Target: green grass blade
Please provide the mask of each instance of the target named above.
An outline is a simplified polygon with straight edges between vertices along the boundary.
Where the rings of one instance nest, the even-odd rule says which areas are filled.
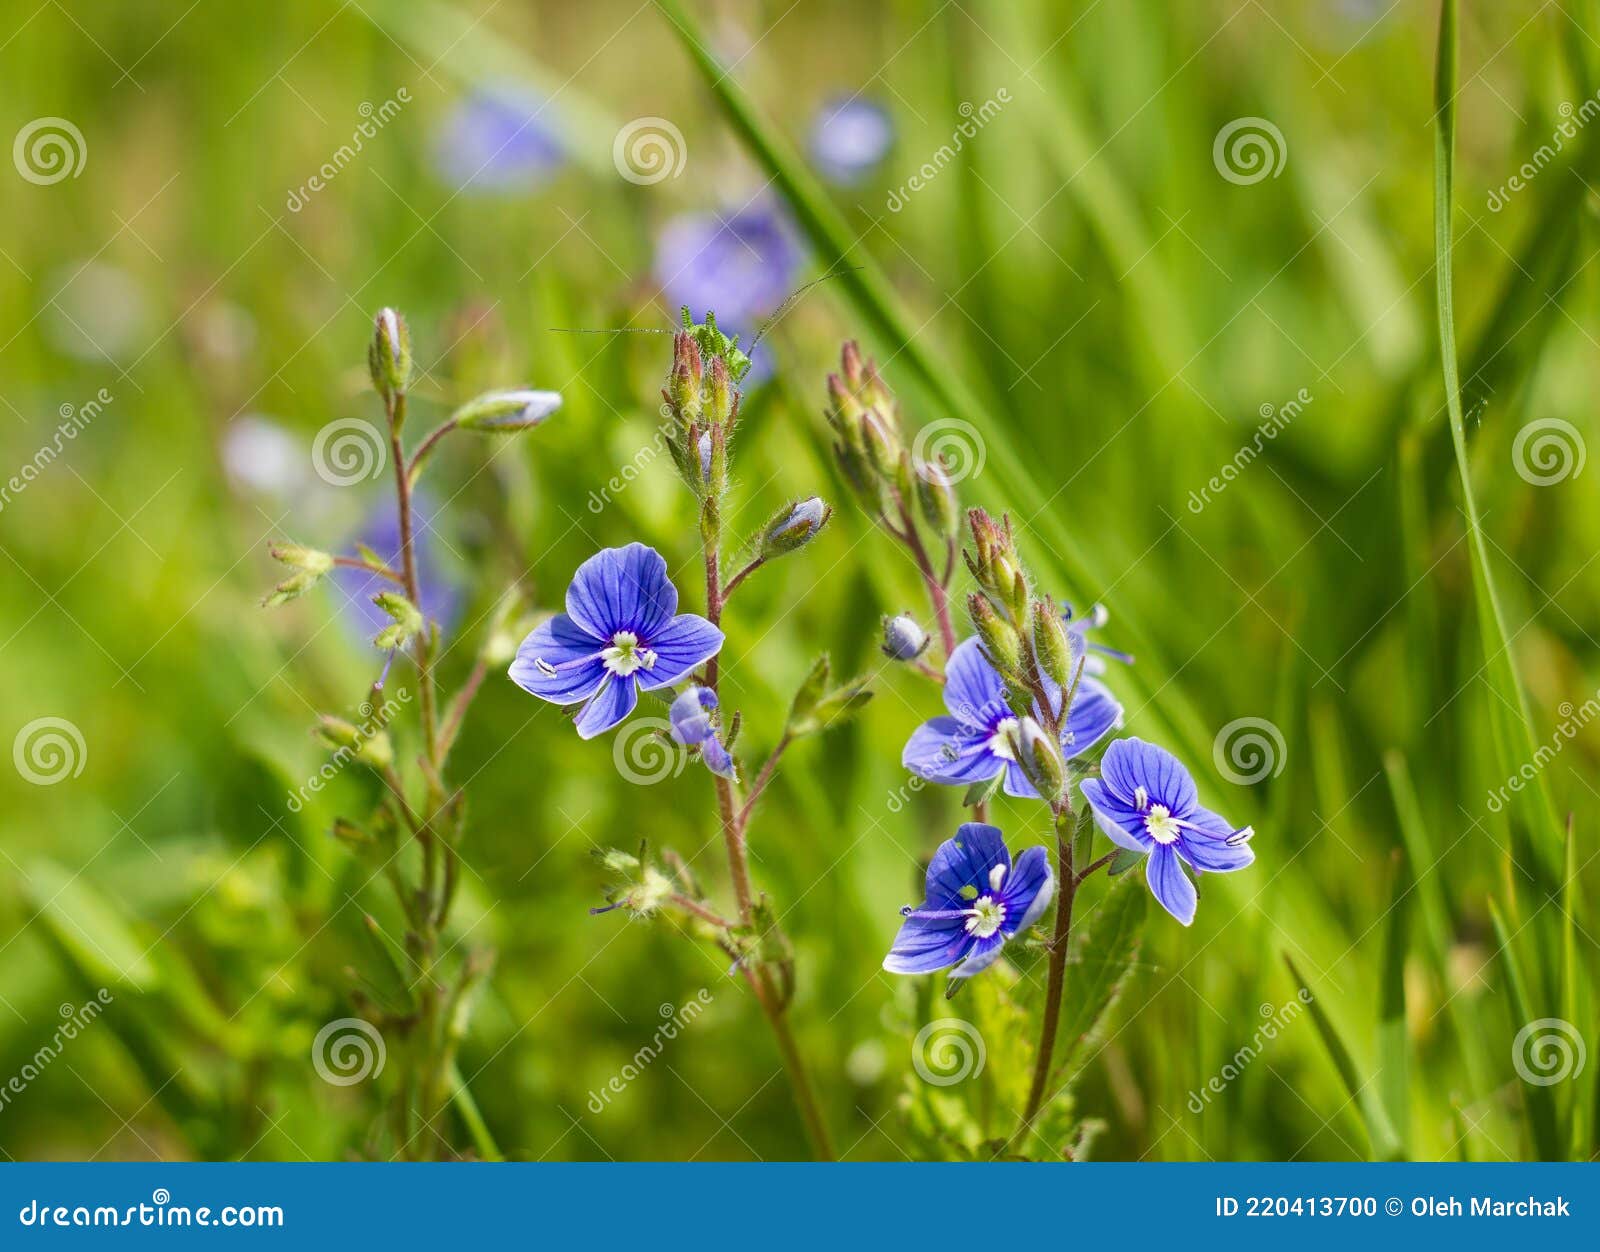
[[[1522,1093],[1524,1111],[1530,1135],[1540,1160],[1560,1160],[1562,1156],[1554,1087],[1523,1081],[1518,1083]],[[1536,1020],[1521,964],[1512,945],[1515,936],[1509,929],[1497,904],[1491,899],[1489,903],[1491,919],[1506,980],[1513,1029],[1520,1031]]]
[[[1403,1157],[1402,1147],[1372,1079],[1362,1079],[1349,1050],[1336,1027],[1288,954],[1284,952],[1283,957],[1298,988],[1303,993],[1314,1024],[1350,1099],[1357,1105],[1368,1136],[1370,1156],[1375,1160],[1397,1160]]]
[[[1408,859],[1397,853],[1394,858],[1393,882],[1389,906],[1386,914],[1377,1034],[1378,1086],[1380,1096],[1395,1130],[1403,1153],[1410,1155],[1409,1083],[1409,1041],[1407,1032],[1405,971],[1409,933],[1409,916],[1413,885]]]
[[[1453,299],[1453,179],[1458,79],[1457,0],[1444,0],[1441,9],[1435,87],[1435,263],[1441,359],[1449,420],[1472,559],[1477,615],[1485,657],[1485,674],[1497,698],[1488,701],[1497,754],[1508,777],[1519,770],[1521,762],[1535,757],[1535,734],[1517,672],[1483,536],[1470,469],[1460,391]],[[1517,797],[1516,805],[1532,835],[1542,863],[1551,872],[1558,865],[1561,845],[1560,829],[1543,775]],[[1514,720],[1506,710],[1515,709],[1520,715]]]

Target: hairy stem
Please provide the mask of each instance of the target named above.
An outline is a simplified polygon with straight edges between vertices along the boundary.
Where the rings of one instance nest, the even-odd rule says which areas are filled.
[[[1025,1131],[1037,1114],[1043,1101],[1054,1053],[1062,999],[1074,901],[1079,880],[1073,865],[1072,813],[1069,805],[1064,805],[1056,815],[1057,870],[1060,889],[1054,931],[1050,946],[1046,998],[1040,1038],[1028,1099],[1018,1133]]]

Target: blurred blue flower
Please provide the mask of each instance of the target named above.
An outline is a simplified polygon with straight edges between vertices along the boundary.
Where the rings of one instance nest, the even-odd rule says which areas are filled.
[[[1045,848],[1036,845],[1022,852],[1013,865],[999,828],[981,823],[966,823],[936,851],[927,871],[924,905],[901,910],[905,919],[882,966],[891,973],[924,974],[961,963],[951,974],[952,979],[968,978],[995,962],[1007,940],[1034,924],[1043,914],[1053,897],[1054,883]]]
[[[961,786],[990,779],[1004,770],[1004,792],[1016,798],[1039,798],[1011,750],[1007,734],[1018,727],[1018,719],[1004,699],[1004,683],[973,637],[958,645],[947,664],[944,698],[951,715],[934,718],[917,729],[904,748],[902,765],[929,781]],[[1099,679],[1082,676],[1062,731],[1063,756],[1082,755],[1120,723],[1123,708]],[[1053,709],[1058,714],[1062,693],[1051,684]]]
[[[721,649],[725,637],[719,629],[695,614],[676,614],[678,595],[661,554],[641,543],[603,550],[579,566],[566,595],[566,611],[537,626],[523,641],[509,670],[512,680],[532,694],[558,705],[583,704],[574,724],[582,738],[589,739],[621,723],[636,706],[639,689],[654,690],[673,685]]]
[[[501,85],[477,90],[454,106],[435,136],[433,152],[434,167],[439,179],[453,189],[489,192],[526,190],[545,180],[564,163],[566,153],[557,134],[558,121],[549,102],[515,85]]]
[[[1187,927],[1195,918],[1197,891],[1179,861],[1201,872],[1229,872],[1247,867],[1255,858],[1247,842],[1254,832],[1248,827],[1236,829],[1219,815],[1201,807],[1193,779],[1175,755],[1134,737],[1113,742],[1103,756],[1100,779],[1087,779],[1080,785],[1100,828],[1117,847],[1148,855],[1146,870],[1148,883],[1156,899],[1171,915]]]
[[[437,547],[444,541],[432,530],[438,507],[426,493],[415,492],[412,499],[413,547],[421,593],[421,612],[446,632],[458,622],[464,599],[463,582],[438,559]],[[379,576],[339,566],[334,572],[335,581],[345,595],[344,617],[358,633],[369,638],[392,623],[390,616],[371,602],[378,592],[398,590],[393,583]],[[401,540],[397,505],[391,499],[370,514],[351,538],[368,546],[394,570],[401,569]]]
[[[740,334],[746,352],[763,319],[775,313],[794,288],[804,255],[791,225],[776,208],[758,201],[725,217],[716,213],[685,214],[668,221],[658,238],[653,273],[671,308],[688,306],[697,317],[714,310],[719,328],[728,335]],[[752,373],[745,378],[746,387],[771,374],[761,357],[752,356]]]
[[[1088,632],[1105,625],[1109,618],[1109,611],[1101,604],[1094,604],[1087,613],[1078,617],[1069,603],[1063,603],[1061,607],[1066,628],[1073,641],[1075,654],[1084,656],[1084,672],[1092,676],[1105,673],[1106,666],[1099,656],[1088,654],[1097,653],[1108,656],[1127,664],[1133,664],[1133,656],[1087,639]]]
[[[876,102],[856,96],[838,96],[825,103],[814,118],[810,134],[810,150],[814,162],[825,177],[836,183],[848,186],[862,182],[882,163],[894,141],[894,129],[889,113]]]

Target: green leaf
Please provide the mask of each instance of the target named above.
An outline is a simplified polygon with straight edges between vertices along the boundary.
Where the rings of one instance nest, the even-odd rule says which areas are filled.
[[[1378,1089],[1389,1117],[1395,1128],[1402,1152],[1409,1155],[1409,1046],[1406,1017],[1405,965],[1408,939],[1409,902],[1413,886],[1406,859],[1396,854],[1390,902],[1386,915],[1377,1035]]]
[[[71,873],[53,861],[43,860],[32,863],[23,878],[26,892],[39,917],[88,982],[95,986],[144,993],[156,992],[160,976],[146,949],[116,908],[79,873]]]
[[[963,807],[973,807],[986,802],[998,791],[1005,773],[1001,771],[988,779],[975,781],[969,785],[962,802]]]
[[[1114,850],[1107,868],[1108,877],[1118,877],[1142,862],[1144,858],[1143,854],[1124,848],[1119,847]]]
[[[1362,1079],[1349,1050],[1336,1027],[1288,954],[1284,953],[1284,960],[1307,1005],[1316,1028],[1351,1101],[1356,1103],[1366,1129],[1371,1157],[1376,1160],[1403,1160],[1403,1150],[1382,1102],[1369,1079]]]

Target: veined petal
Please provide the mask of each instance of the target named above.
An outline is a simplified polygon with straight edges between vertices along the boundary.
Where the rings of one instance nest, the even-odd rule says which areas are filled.
[[[1254,862],[1254,853],[1248,842],[1243,840],[1231,845],[1226,841],[1235,834],[1234,827],[1219,815],[1204,809],[1197,809],[1186,821],[1186,825],[1182,828],[1176,846],[1183,859],[1196,869],[1212,873],[1229,872],[1245,868]]]
[[[1086,779],[1080,785],[1080,790],[1090,805],[1097,825],[1113,844],[1131,851],[1143,853],[1155,842],[1149,835],[1141,814],[1098,779]]]
[[[985,733],[972,730],[953,717],[945,716],[932,719],[914,731],[903,752],[902,766],[925,779],[949,785],[963,785],[993,777],[1004,763],[987,748],[988,737]]]
[[[1115,741],[1106,749],[1101,768],[1103,781],[1126,802],[1131,802],[1138,788],[1143,787],[1150,803],[1165,805],[1172,816],[1183,819],[1198,807],[1198,793],[1189,772],[1175,756],[1164,749],[1137,738],[1127,738]]]
[[[950,714],[969,727],[987,729],[994,715],[1005,708],[1002,682],[997,672],[983,655],[977,637],[972,637],[958,645],[947,661],[944,699]]]
[[[1033,925],[1044,914],[1054,896],[1054,878],[1046,849],[1040,845],[1026,849],[1018,856],[1003,885],[1002,900],[1008,912],[1001,931],[1008,935],[1014,935]]]
[[[537,626],[521,643],[508,672],[512,680],[532,694],[558,704],[578,703],[592,695],[605,671],[600,657],[601,643],[584,631],[567,615],[560,614]]]
[[[993,964],[1000,956],[1006,941],[1006,935],[1001,931],[985,938],[973,940],[965,960],[951,972],[950,979],[955,980],[970,978]]]
[[[988,824],[969,822],[960,826],[955,837],[941,844],[929,865],[926,881],[927,906],[932,909],[967,908],[971,902],[960,894],[963,887],[974,887],[981,893],[990,891],[990,873],[996,865],[1010,866],[1010,856],[999,828]]]
[[[633,678],[607,674],[606,679],[578,715],[574,724],[582,739],[592,738],[612,728],[627,718],[637,704],[638,696],[637,686]]]
[[[927,973],[950,966],[963,957],[974,941],[966,931],[964,919],[934,920],[908,918],[902,925],[883,964],[885,970],[892,973],[913,974]]]
[[[655,663],[651,668],[639,671],[637,675],[643,690],[652,690],[677,683],[696,667],[720,651],[725,641],[723,632],[704,618],[690,613],[675,617],[654,632],[642,634],[642,643],[656,655]]]
[[[1174,846],[1156,844],[1152,849],[1147,864],[1147,880],[1154,896],[1164,909],[1185,926],[1192,924],[1197,906],[1197,894],[1193,884],[1183,870]]]
[[[1015,798],[1038,799],[1039,794],[1018,762],[1011,760],[1004,762],[1006,770],[1003,788],[1006,794]]]
[[[637,542],[621,548],[604,549],[583,563],[575,573],[566,598],[567,613],[580,627],[595,636],[609,641],[619,631],[628,630],[647,640],[661,629],[676,612],[678,593],[668,577],[665,559],[652,548]]]
[[[1080,679],[1067,720],[1062,741],[1064,752],[1068,758],[1086,753],[1122,722],[1123,708],[1103,682],[1086,675]]]

